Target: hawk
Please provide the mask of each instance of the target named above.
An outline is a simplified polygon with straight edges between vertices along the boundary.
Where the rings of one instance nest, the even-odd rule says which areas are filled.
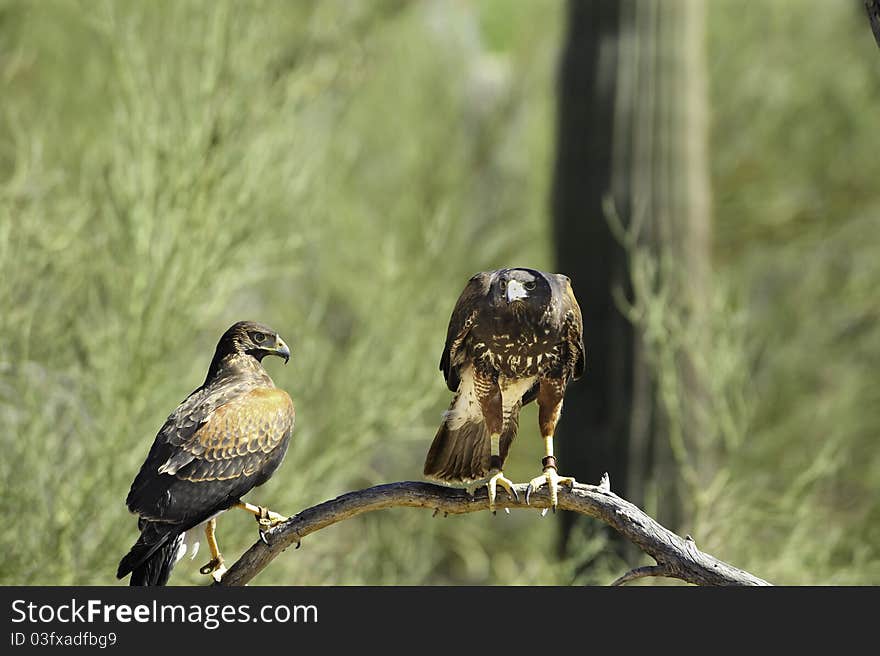
[[[290,395],[275,386],[262,364],[264,356],[275,355],[289,361],[291,351],[278,334],[269,327],[253,322],[239,322],[230,327],[220,339],[203,385],[191,393],[171,414],[157,434],[147,457],[130,488],[126,502],[129,510],[139,516],[140,537],[118,566],[117,579],[131,573],[130,585],[165,585],[173,566],[187,552],[188,532],[203,525],[212,560],[199,571],[219,581],[226,569],[215,536],[216,516],[235,505],[256,515],[262,532],[286,518],[265,508],[241,502],[241,497],[270,478],[284,458],[294,426],[295,412]]]
[[[470,486],[487,484],[490,508],[494,511],[497,485],[503,487],[511,497],[518,497],[512,483],[501,471],[511,444],[517,433],[520,408],[536,399],[539,407],[539,426],[545,447],[542,474],[530,481],[526,495],[547,484],[553,509],[558,505],[558,488],[560,484],[573,485],[574,478],[558,476],[553,447],[553,438],[567,384],[581,376],[585,366],[582,316],[568,277],[526,268],[509,268],[475,274],[467,283],[452,312],[440,365],[448,387],[455,395],[429,450],[423,471],[427,478],[443,483]]]

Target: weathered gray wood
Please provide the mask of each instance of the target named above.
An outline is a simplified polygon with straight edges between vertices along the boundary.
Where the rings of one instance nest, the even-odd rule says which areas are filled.
[[[601,520],[658,562],[655,568],[639,568],[623,576],[614,583],[622,583],[635,578],[663,575],[699,585],[771,585],[763,580],[700,551],[690,537],[682,538],[662,526],[634,505],[612,493],[606,476],[599,486],[578,484],[570,491],[564,489],[559,492],[559,509],[572,511]],[[395,507],[418,507],[448,514],[459,514],[488,510],[485,486],[471,496],[467,491],[423,482],[408,481],[386,484],[348,493],[302,511],[266,534],[265,541],[257,541],[224,575],[221,584],[229,586],[245,585],[286,549],[299,543],[303,538],[328,526],[364,513]],[[524,503],[526,484],[515,485],[520,500],[504,500],[503,506],[513,509],[543,509],[549,506],[549,498],[545,489],[531,495],[530,506]]]

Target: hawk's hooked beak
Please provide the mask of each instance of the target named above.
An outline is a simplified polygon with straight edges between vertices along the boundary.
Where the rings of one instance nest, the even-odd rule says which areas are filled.
[[[520,281],[516,280],[508,280],[506,294],[508,303],[528,297],[528,292]]]
[[[288,363],[291,355],[290,350],[287,344],[278,336],[276,339],[276,347],[275,352],[278,356],[284,358],[285,364]]]

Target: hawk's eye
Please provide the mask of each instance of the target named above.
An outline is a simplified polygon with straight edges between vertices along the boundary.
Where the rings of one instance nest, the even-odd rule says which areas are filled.
[[[507,283],[506,281],[502,280],[499,285],[501,292],[505,292],[506,291]]]
[[[253,341],[258,345],[263,343],[266,339],[266,335],[261,332],[256,332],[252,334]]]
[[[532,282],[528,282],[524,283],[524,287],[525,289],[530,291],[535,289],[536,285],[535,281],[530,281]]]

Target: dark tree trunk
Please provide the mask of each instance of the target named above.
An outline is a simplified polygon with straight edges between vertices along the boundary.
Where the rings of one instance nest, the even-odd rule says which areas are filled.
[[[557,429],[557,445],[562,471],[584,482],[598,482],[605,471],[610,472],[616,493],[640,503],[628,493],[629,416],[631,412],[634,327],[616,308],[610,291],[617,286],[628,288],[627,255],[609,229],[603,214],[603,197],[610,192],[617,59],[617,40],[620,27],[620,6],[616,0],[601,2],[572,0],[568,9],[568,34],[560,65],[558,86],[557,153],[552,203],[557,270],[569,276],[584,313],[587,370],[582,380],[568,387],[562,419]],[[563,549],[575,522],[582,521],[576,516],[563,512]]]
[[[609,227],[608,200],[626,230],[639,221],[638,244],[657,257],[672,256],[681,275],[665,282],[690,299],[681,306],[704,306],[708,268],[708,181],[705,158],[705,93],[702,69],[704,8],[701,0],[572,0],[568,7],[568,34],[560,65],[557,152],[552,204],[558,270],[570,276],[584,314],[587,371],[582,379],[569,387],[557,439],[561,471],[585,482],[596,482],[607,470],[613,489],[638,505],[644,505],[648,486],[656,496],[658,517],[676,527],[681,520],[677,472],[657,397],[655,378],[646,359],[639,331],[621,312],[613,297],[616,290],[631,298],[630,255]],[[566,514],[563,520],[563,550],[578,517]],[[695,376],[687,385],[698,386]]]

